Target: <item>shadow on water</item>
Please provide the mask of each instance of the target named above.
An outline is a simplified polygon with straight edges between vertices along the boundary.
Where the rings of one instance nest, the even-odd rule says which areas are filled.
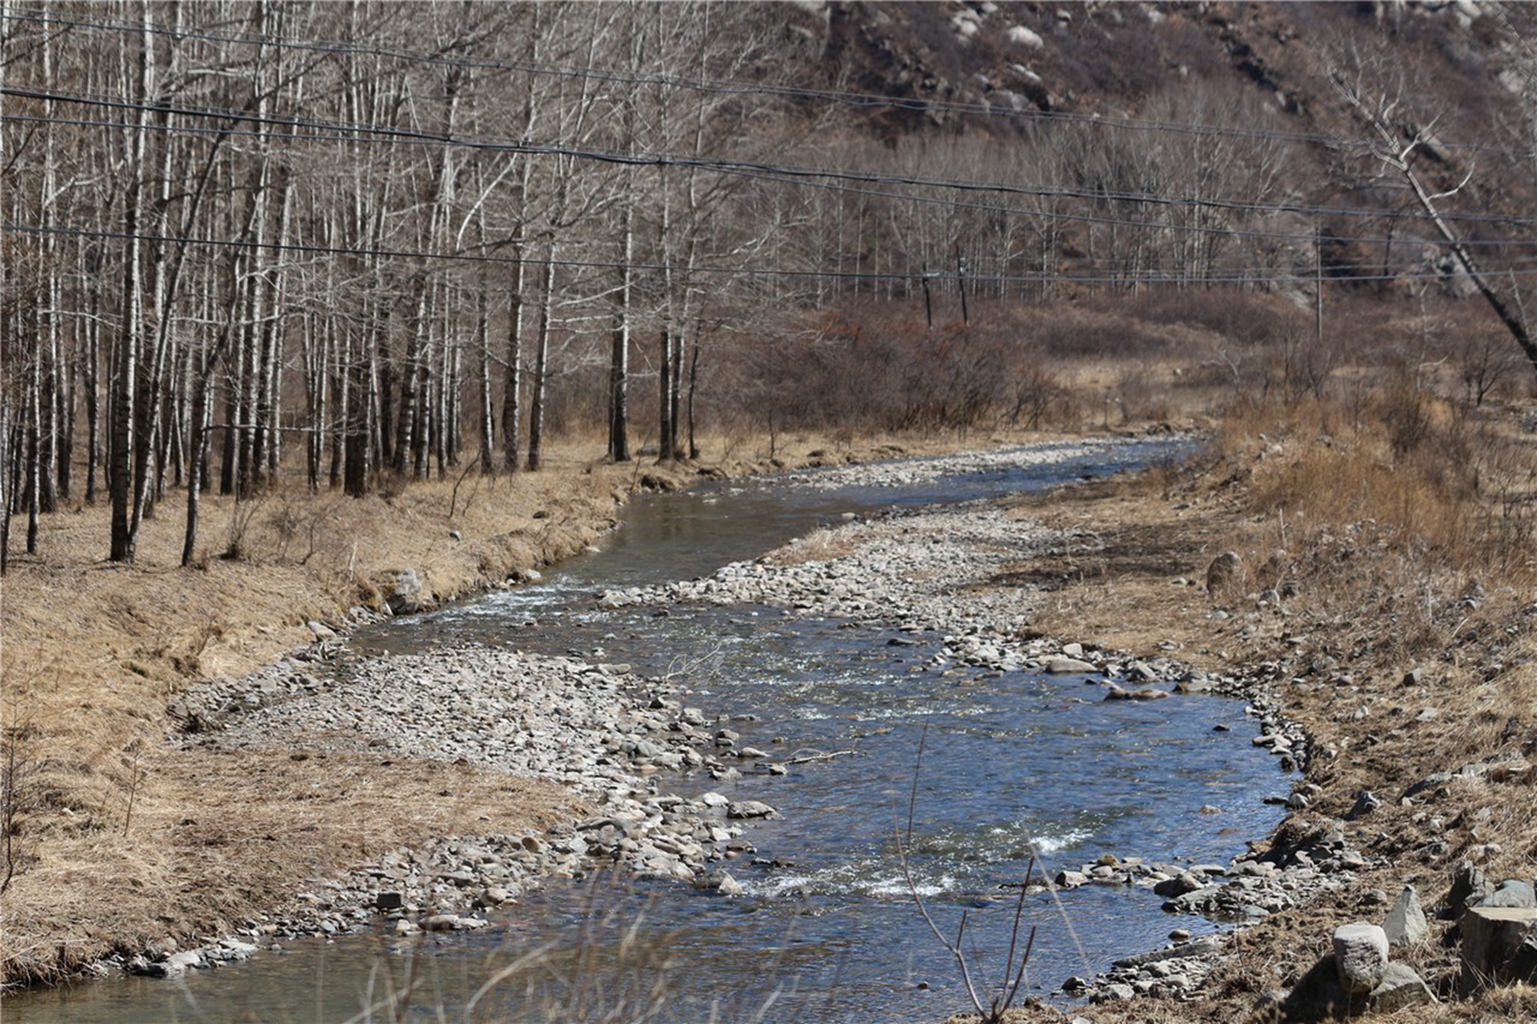
[[[1142,464],[1179,450],[1145,443],[1116,446],[1046,466],[1002,467],[888,488],[758,484],[642,499],[598,555],[574,561],[541,583],[396,623],[354,638],[362,650],[413,651],[466,640],[631,664],[643,674],[671,673],[706,714],[729,714],[741,740],[790,765],[782,777],[751,771],[737,782],[681,775],[662,784],[686,796],[715,789],[734,799],[763,800],[784,814],[748,830],[757,852],[725,864],[747,891],[738,897],[596,872],[583,879],[558,879],[496,915],[482,933],[400,941],[381,935],[293,943],[246,966],[169,982],[122,979],[7,1002],[7,1018],[22,1021],[391,1020],[931,1021],[965,1005],[956,971],[915,910],[895,838],[913,812],[908,854],[915,886],[952,935],[964,911],[983,978],[994,978],[1011,934],[1017,889],[1032,855],[1050,872],[1112,853],[1162,861],[1226,861],[1277,821],[1260,798],[1285,786],[1270,757],[1250,745],[1242,704],[1217,698],[1177,696],[1158,702],[1106,702],[1082,678],[935,668],[938,635],[891,646],[892,632],[876,626],[806,618],[768,607],[680,608],[661,618],[642,608],[596,610],[594,591],[703,575],[730,561],[757,555],[840,515],[992,496]],[[1040,926],[1030,968],[1030,991],[1049,994],[1068,976],[1101,970],[1114,958],[1159,945],[1172,927],[1211,932],[1215,923],[1167,917],[1150,890],[1095,885],[1026,899],[1026,925]],[[413,984],[408,1008],[364,1010]],[[921,741],[926,751],[914,790],[914,761]]]

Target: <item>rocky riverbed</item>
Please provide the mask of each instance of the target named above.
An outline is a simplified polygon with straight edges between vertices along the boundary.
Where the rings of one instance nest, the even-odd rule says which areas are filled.
[[[740,745],[730,719],[693,708],[680,681],[638,675],[627,666],[477,646],[382,657],[358,658],[330,628],[314,623],[315,643],[254,675],[197,685],[178,696],[171,711],[188,729],[186,741],[234,749],[288,747],[299,757],[332,750],[458,761],[492,771],[557,780],[595,810],[546,834],[456,836],[391,853],[344,876],[317,883],[298,902],[207,949],[132,961],[128,967],[157,974],[245,955],[248,946],[300,935],[335,934],[380,921],[398,933],[481,928],[487,912],[552,875],[577,875],[608,865],[735,894],[732,862],[753,854],[748,822],[777,813],[768,804],[735,800],[711,790],[691,799],[668,794],[658,780],[678,770],[701,770],[725,785],[745,771],[779,774],[786,758]],[[940,641],[925,669],[976,672],[1031,671],[1083,677],[1083,700],[1156,700],[1175,690],[1248,696],[1263,745],[1288,769],[1309,757],[1308,738],[1282,720],[1268,696],[1268,665],[1233,675],[1198,672],[1170,657],[1137,657],[1084,643],[1030,635],[1026,625],[1040,592],[1029,586],[995,585],[1014,561],[1045,553],[1092,553],[1102,542],[1092,529],[1050,530],[984,503],[848,520],[753,561],[733,563],[702,579],[595,594],[596,609],[644,606],[661,615],[688,603],[773,605],[810,617],[853,620],[893,628],[895,646]],[[1054,888],[1099,884],[1147,887],[1166,899],[1167,910],[1248,922],[1344,881],[1360,856],[1322,835],[1310,838],[1290,860],[1272,849],[1225,865],[1179,866],[1112,857],[1046,878]],[[1198,984],[1222,945],[1208,937],[1121,964],[1105,978],[1066,980],[1066,992],[1108,998],[1141,992],[1187,993]],[[990,455],[903,465],[840,468],[841,483],[895,481],[966,470]],[[1305,792],[1272,797],[1305,806]],[[342,632],[371,617],[358,609]],[[1061,458],[1061,452],[1030,452],[1028,459]]]
[[[758,603],[791,609],[809,616],[850,619],[896,627],[906,634],[939,634],[943,648],[924,666],[930,670],[1021,671],[1083,676],[1087,699],[1160,699],[1173,690],[1246,698],[1258,731],[1253,743],[1272,752],[1282,770],[1298,769],[1312,753],[1306,733],[1282,717],[1273,687],[1281,666],[1263,662],[1228,674],[1200,672],[1170,657],[1140,657],[1079,642],[1031,635],[1025,625],[1039,592],[1032,588],[988,586],[1014,561],[1041,554],[1092,553],[1103,541],[1091,530],[1056,531],[1012,516],[986,503],[956,509],[919,511],[842,524],[756,560],[729,564],[707,578],[652,587],[606,591],[597,598],[600,607],[652,606],[660,613],[679,603]],[[1349,889],[1367,859],[1347,845],[1339,828],[1324,826],[1319,832],[1245,853],[1227,864],[1179,865],[1106,855],[1092,864],[1054,872],[1040,888],[1070,889],[1092,884],[1149,888],[1171,915],[1198,915],[1242,926],[1327,893]],[[1111,970],[1092,979],[1070,977],[1061,984],[1067,995],[1110,1001],[1145,994],[1189,999],[1221,956],[1223,937],[1192,938],[1175,927],[1171,946],[1118,961]],[[1309,806],[1308,787],[1256,797],[1299,811]]]
[[[1021,467],[1046,465],[1123,449],[1128,445],[1124,437],[1069,440],[954,454],[936,458],[908,459],[790,471],[780,475],[775,481],[786,486],[832,490],[848,487],[907,487],[965,474],[985,474],[1015,470]],[[1170,434],[1163,437],[1163,442],[1183,440],[1189,435]]]
[[[397,932],[476,928],[485,924],[481,911],[510,901],[547,875],[576,876],[600,866],[621,865],[642,877],[672,878],[729,893],[740,891],[723,864],[753,850],[741,837],[745,822],[777,813],[762,802],[733,800],[712,791],[690,800],[658,792],[657,773],[697,768],[729,782],[744,769],[768,771],[773,762],[765,752],[738,746],[730,722],[685,705],[676,685],[632,673],[628,667],[473,646],[413,655],[352,659],[323,639],[313,648],[246,679],[193,688],[180,697],[177,711],[200,729],[191,739],[228,748],[291,746],[299,755],[348,750],[463,762],[480,768],[559,781],[597,811],[547,835],[484,835],[447,838],[424,849],[401,849],[308,895],[310,911],[282,916],[260,930],[268,935],[336,934],[385,915]]]

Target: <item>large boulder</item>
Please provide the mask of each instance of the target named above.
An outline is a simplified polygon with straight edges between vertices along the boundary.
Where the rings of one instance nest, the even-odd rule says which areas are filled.
[[[1479,906],[1527,908],[1537,907],[1537,892],[1532,883],[1521,879],[1508,879],[1501,882],[1492,893],[1480,901]]]
[[[385,599],[392,613],[398,615],[415,613],[423,609],[422,597],[423,589],[420,579],[415,569],[405,568],[394,572],[391,590]]]
[[[1461,988],[1467,994],[1489,983],[1500,984],[1519,982],[1537,983],[1537,907],[1497,906],[1476,906],[1468,909],[1461,920]]]
[[[1348,994],[1363,995],[1370,993],[1381,983],[1388,961],[1388,940],[1383,928],[1373,924],[1358,922],[1338,927],[1333,934],[1334,957],[1340,983]]]

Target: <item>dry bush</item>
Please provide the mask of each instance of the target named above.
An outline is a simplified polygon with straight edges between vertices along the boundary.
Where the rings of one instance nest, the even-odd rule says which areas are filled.
[[[1308,322],[1307,313],[1280,296],[1233,288],[1195,287],[1183,289],[1157,289],[1113,303],[1101,299],[1095,306],[1114,310],[1121,316],[1151,324],[1194,326],[1235,343],[1248,346],[1277,347],[1284,338]]]
[[[1157,316],[1143,316],[1146,301],[1109,296],[1080,303],[1005,301],[974,297],[970,324],[951,322],[927,327],[921,299],[907,302],[851,301],[838,310],[818,314],[799,335],[725,354],[726,361],[741,363],[729,376],[741,383],[738,405],[755,424],[775,435],[796,429],[916,432],[964,431],[1001,426],[1040,429],[1072,428],[1090,419],[1110,426],[1201,414],[1232,384],[1226,362],[1220,380],[1202,380],[1190,371],[1213,360],[1212,351],[1250,344],[1225,338],[1202,322],[1175,317],[1172,307],[1152,307]],[[1240,291],[1202,297],[1197,303],[1215,310],[1226,302],[1237,303],[1237,314],[1209,320],[1241,324],[1260,319],[1254,304]],[[1262,301],[1267,316],[1275,303]]]

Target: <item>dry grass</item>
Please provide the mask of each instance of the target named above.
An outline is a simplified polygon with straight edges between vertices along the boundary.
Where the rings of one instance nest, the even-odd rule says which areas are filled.
[[[12,978],[38,974],[41,963],[60,970],[116,949],[137,950],[171,936],[185,941],[217,937],[258,914],[283,912],[300,886],[351,865],[375,861],[387,851],[440,836],[480,832],[539,833],[583,806],[557,785],[433,761],[390,761],[364,755],[318,754],[299,762],[287,751],[160,750],[141,761],[146,781],[130,822],[125,816],[126,793],[119,793],[87,821],[51,823],[37,839],[40,861],[19,879],[6,908],[5,974]]]
[[[857,545],[847,532],[824,527],[795,539],[774,553],[772,560],[777,565],[788,566],[830,561],[851,554]]]

